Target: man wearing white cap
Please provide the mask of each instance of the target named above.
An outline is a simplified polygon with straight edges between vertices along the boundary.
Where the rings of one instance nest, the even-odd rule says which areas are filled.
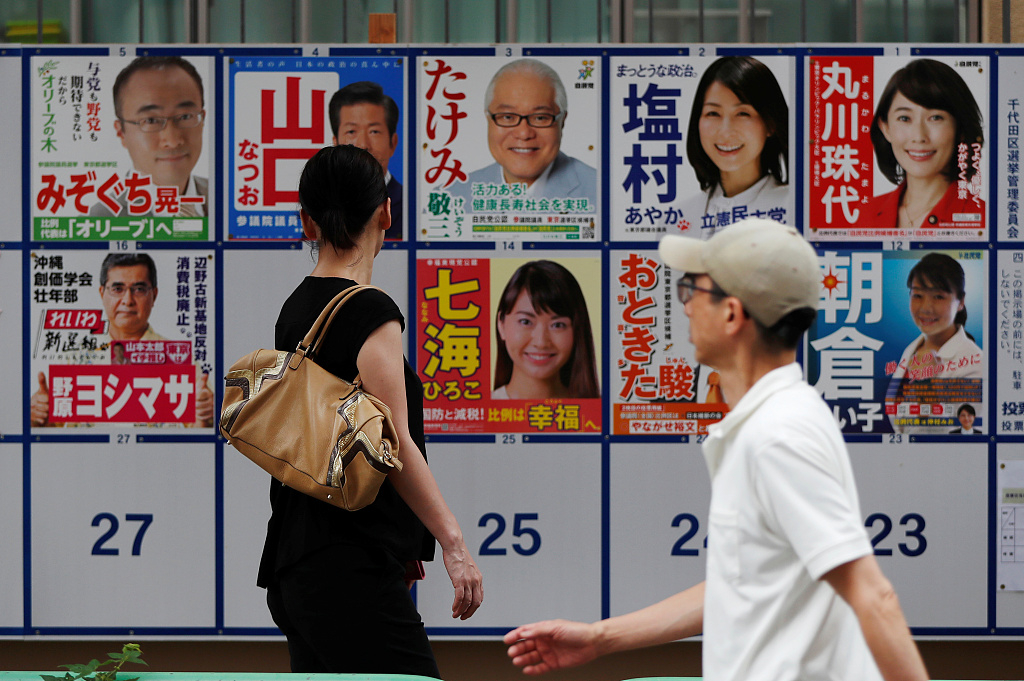
[[[821,276],[815,251],[795,230],[768,220],[744,220],[704,241],[671,235],[662,239],[659,252],[664,263],[683,274],[677,284],[698,361],[716,368],[730,413],[710,430],[703,446],[712,482],[706,581],[647,608],[590,624],[557,620],[521,626],[505,636],[513,663],[531,675],[581,664],[608,653],[659,644],[703,633],[703,678],[709,681],[862,681],[928,678],[893,589],[877,564],[862,521],[852,472],[842,435],[822,398],[805,382],[796,359],[796,346],[816,315]]]

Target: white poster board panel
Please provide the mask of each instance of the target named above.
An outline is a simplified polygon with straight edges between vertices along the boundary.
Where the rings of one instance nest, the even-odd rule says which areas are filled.
[[[1007,537],[1005,531],[1006,520],[1003,516],[1002,510],[1007,507],[1021,507],[1016,498],[1004,496],[1004,490],[1009,487],[1019,495],[1020,466],[1024,466],[1024,453],[1019,443],[999,443],[996,448],[997,471],[995,496],[991,501],[995,508],[996,518],[996,534],[992,547],[993,559],[997,561],[996,570],[996,581],[992,587],[995,593],[996,615],[996,626],[1001,627],[1024,628],[1024,591],[1013,590],[1004,578],[1020,570],[1015,546],[1013,558],[1014,563],[1010,565],[1002,565],[1006,548],[1003,544],[1004,536],[1015,545],[1022,540],[1017,538],[1018,531]],[[1014,520],[1020,517],[1019,510],[1015,515]]]
[[[32,627],[211,627],[215,625],[215,475],[212,448],[209,444],[132,444],[130,435],[121,435],[128,442],[94,443],[37,443],[32,448],[31,559]]]
[[[0,538],[0,546],[4,547],[3,558],[0,562],[0,629],[23,626],[24,581],[23,576],[23,465],[23,445],[12,443],[0,443]]]
[[[0,348],[11,350],[22,347],[23,341],[22,268],[22,251],[2,251],[0,255]],[[28,401],[27,396],[23,396],[23,360],[20,352],[11,352],[9,361],[0,362],[0,401],[4,405],[0,412],[0,434],[22,433],[24,428],[23,421],[23,410]],[[0,59],[0,67],[5,62]]]
[[[459,522],[468,548],[484,576],[485,602],[469,621],[452,620],[453,589],[442,562],[440,546],[434,561],[426,564],[426,579],[418,584],[418,608],[427,627],[465,628],[496,627],[508,628],[527,622],[557,617],[587,621],[600,619],[601,585],[601,536],[600,445],[592,444],[519,443],[516,435],[517,444],[508,446],[446,443],[428,444],[429,463],[447,502]]]
[[[986,443],[932,443],[903,445],[848,444],[866,527],[882,570],[894,586],[910,627],[984,627],[987,623],[988,517],[988,456]]]
[[[623,443],[611,445],[610,484],[610,573],[609,577],[610,615],[616,616],[650,605],[702,581],[705,574],[707,523],[707,514],[710,502],[710,483],[706,466],[698,444],[639,444]]]
[[[228,627],[274,627],[267,608],[265,591],[255,585],[270,515],[269,492],[269,476],[230,446],[224,448],[224,624]],[[307,246],[293,249],[255,250],[227,250],[224,255],[225,279],[224,302],[225,306],[224,359],[227,367],[254,349],[274,347],[275,324],[284,301],[316,265]],[[407,251],[386,248],[375,259],[373,283],[386,291],[403,311],[408,311]]]
[[[258,570],[262,555],[270,512],[269,490],[270,476],[232,447],[224,446],[224,527],[224,626],[230,628],[239,627],[252,628],[275,627],[266,603],[266,591],[256,585]]]
[[[0,158],[4,159],[6,167],[12,171],[5,175],[4,182],[0,184],[0,205],[4,206],[4,218],[0,222],[0,241],[21,241],[23,232],[22,225],[22,204],[23,190],[20,170],[22,163],[22,126],[15,124],[7,124],[0,132]],[[21,121],[22,116],[22,104],[21,73],[22,63],[20,50],[5,48],[0,55],[0,88],[4,94],[2,108],[5,122]]]

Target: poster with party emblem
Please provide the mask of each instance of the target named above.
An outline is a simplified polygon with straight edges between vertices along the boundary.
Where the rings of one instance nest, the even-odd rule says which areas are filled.
[[[594,243],[599,238],[601,109],[600,60],[583,53],[573,56],[522,57],[509,48],[509,56],[497,57],[431,54],[417,59],[416,75],[419,98],[417,134],[422,143],[417,160],[418,205],[417,236],[418,241],[546,239]]]

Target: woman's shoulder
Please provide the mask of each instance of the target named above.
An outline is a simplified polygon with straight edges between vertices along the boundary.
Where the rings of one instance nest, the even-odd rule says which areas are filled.
[[[890,192],[870,197],[866,203],[860,206],[861,214],[858,219],[857,227],[876,228],[894,228],[898,221],[898,211],[903,189],[903,184]]]
[[[337,277],[319,277],[307,276],[292,293],[283,305],[278,321],[278,325],[303,321],[317,317],[335,296],[359,284],[353,280]],[[375,318],[381,317],[396,318],[405,323],[399,306],[386,292],[374,287],[356,293],[345,302],[345,311],[347,315],[356,315]]]

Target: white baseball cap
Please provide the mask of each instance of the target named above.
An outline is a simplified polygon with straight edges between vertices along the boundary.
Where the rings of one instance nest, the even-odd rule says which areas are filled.
[[[674,235],[666,235],[660,240],[659,253],[662,261],[671,268],[690,275],[707,274],[728,295],[738,298],[751,316],[765,326],[771,327],[790,312],[802,308],[817,309],[822,278],[815,250],[795,229],[767,219],[748,218],[717,232],[707,241]]]

